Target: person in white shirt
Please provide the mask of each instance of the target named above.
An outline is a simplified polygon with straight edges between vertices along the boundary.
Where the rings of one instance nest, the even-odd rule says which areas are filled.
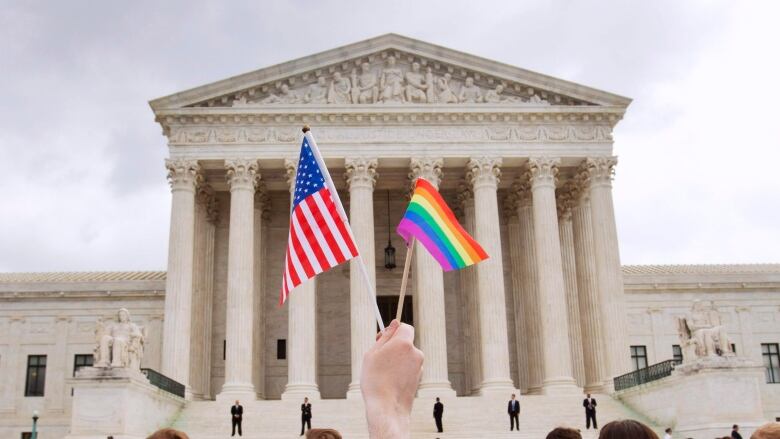
[[[672,439],[672,430],[671,428],[667,428],[666,427],[665,432],[663,439]]]

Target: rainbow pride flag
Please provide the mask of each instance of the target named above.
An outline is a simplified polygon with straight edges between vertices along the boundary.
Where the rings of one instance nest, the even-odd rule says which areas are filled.
[[[415,188],[409,205],[401,221],[397,227],[397,233],[402,236],[408,245],[412,237],[416,238],[440,264],[444,271],[457,270],[482,261],[489,257],[483,249],[463,228],[458,222],[453,213],[434,186],[425,179],[417,178]]]

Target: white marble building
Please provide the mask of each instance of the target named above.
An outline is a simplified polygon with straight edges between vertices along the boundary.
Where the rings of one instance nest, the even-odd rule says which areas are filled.
[[[460,272],[444,273],[425,252],[415,256],[408,300],[419,344],[426,356],[420,395],[465,395],[520,392],[547,395],[611,392],[613,378],[636,367],[672,359],[678,336],[674,318],[685,314],[695,298],[716,302],[738,354],[762,361],[776,361],[780,332],[780,265],[690,266],[621,266],[611,192],[615,165],[612,132],[631,101],[627,98],[392,34],[241,75],[150,102],[168,144],[167,171],[172,190],[171,229],[167,272],[0,274],[0,435],[14,438],[28,429],[29,413],[36,408],[53,437],[64,436],[70,421],[70,390],[67,380],[92,354],[94,323],[124,306],[148,332],[143,364],[187,385],[187,399],[248,399],[349,398],[359,395],[360,358],[374,338],[373,312],[355,268],[345,264],[297,288],[283,307],[278,305],[289,216],[289,192],[303,124],[310,124],[338,188],[385,314],[393,315],[402,269],[385,269],[385,247],[393,245],[399,265],[406,254],[401,240],[393,231],[404,210],[411,179],[421,175],[435,183],[466,226],[493,258]],[[762,391],[767,418],[780,415],[780,374],[769,368]],[[46,380],[30,386],[31,361]]]

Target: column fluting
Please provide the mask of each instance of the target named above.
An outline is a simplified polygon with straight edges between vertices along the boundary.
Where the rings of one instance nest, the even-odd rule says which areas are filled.
[[[476,265],[482,362],[483,381],[480,389],[480,393],[503,393],[515,390],[510,375],[505,296],[497,191],[502,160],[495,157],[470,158],[467,167],[467,179],[473,187],[475,212],[475,238],[489,255],[488,259]]]
[[[466,267],[460,271],[461,287],[464,293],[466,314],[465,322],[466,336],[466,348],[468,355],[465,356],[469,387],[468,391],[473,395],[478,394],[482,383],[481,358],[481,340],[479,332],[479,308],[476,273],[476,267]],[[475,217],[473,193],[470,186],[464,182],[460,185],[458,197],[463,213],[463,227],[471,236],[475,236]]]
[[[524,311],[524,301],[522,296],[523,286],[521,252],[521,233],[517,210],[517,195],[511,191],[504,200],[503,206],[507,222],[507,226],[510,255],[513,304],[514,326],[517,368],[518,372],[517,383],[522,393],[527,393],[529,378],[527,347],[528,342],[525,330],[526,325]]]

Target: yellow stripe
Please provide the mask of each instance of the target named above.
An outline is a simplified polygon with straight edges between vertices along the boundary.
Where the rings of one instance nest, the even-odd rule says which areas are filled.
[[[415,193],[413,197],[412,201],[419,204],[428,211],[433,219],[435,219],[440,228],[444,232],[451,244],[458,252],[460,256],[466,263],[466,265],[470,265],[475,262],[470,254],[463,246],[460,240],[456,237],[451,228],[446,226],[447,222],[442,218],[436,208],[430,203],[428,199]]]

